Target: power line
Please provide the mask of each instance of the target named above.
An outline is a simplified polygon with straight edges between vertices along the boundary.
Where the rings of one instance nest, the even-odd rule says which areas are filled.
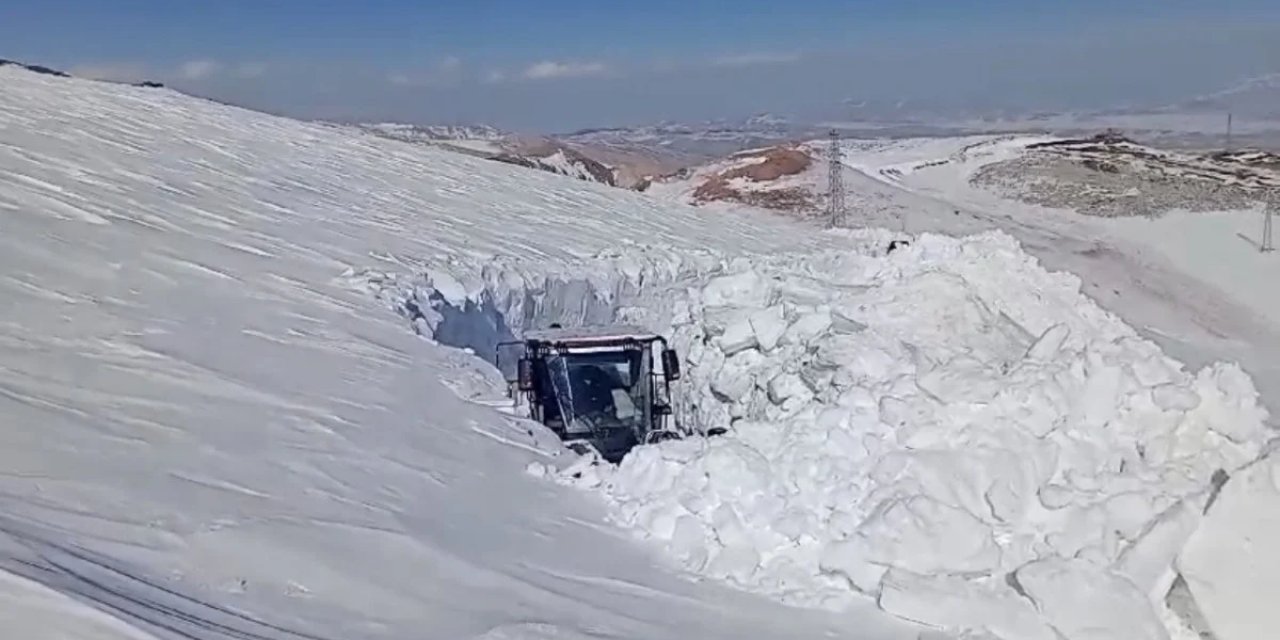
[[[829,167],[828,194],[828,224],[832,227],[838,227],[844,225],[845,211],[842,154],[839,132],[833,128],[828,135],[830,141],[827,156]]]

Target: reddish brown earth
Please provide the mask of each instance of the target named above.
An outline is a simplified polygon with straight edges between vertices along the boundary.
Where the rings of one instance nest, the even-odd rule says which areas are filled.
[[[811,204],[808,192],[800,187],[773,189],[766,191],[737,190],[729,184],[732,180],[743,178],[756,183],[771,182],[783,177],[800,174],[812,165],[812,159],[806,152],[794,147],[775,147],[760,151],[753,151],[734,155],[734,159],[752,162],[708,176],[692,195],[696,203],[728,200],[772,209],[793,210],[806,208]]]

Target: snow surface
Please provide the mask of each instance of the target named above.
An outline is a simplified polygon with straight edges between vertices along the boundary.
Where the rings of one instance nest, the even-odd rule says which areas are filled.
[[[1174,212],[1153,220],[1120,218],[1106,221],[1116,234],[1128,238],[1149,252],[1156,253],[1228,295],[1235,303],[1256,313],[1273,325],[1280,326],[1280,297],[1274,294],[1280,274],[1280,255],[1274,252],[1264,253],[1259,251],[1264,224],[1264,211],[1260,208],[1255,210],[1201,213]]]
[[[159,92],[4,70],[0,70],[0,252],[7,305],[0,313],[0,496],[0,568],[25,581],[1,591],[7,599],[36,598],[68,617],[92,607],[157,638],[658,638],[931,637],[925,627],[1004,638],[1164,638],[1158,601],[1181,546],[1213,495],[1215,473],[1252,463],[1268,434],[1253,383],[1237,366],[1213,362],[1189,371],[1083,296],[1078,278],[1046,272],[1006,235],[916,236],[909,247],[885,255],[891,231],[822,233],[766,216],[696,210],[581,181]],[[637,449],[617,470],[581,467],[546,430],[504,414],[503,382],[485,360],[499,337],[566,320],[629,322],[668,332],[688,359],[677,414],[691,429],[733,423],[731,433]],[[22,614],[5,631],[39,620]],[[617,524],[650,540],[637,545]]]
[[[379,273],[424,274],[507,256],[547,272],[631,240],[685,250],[707,245],[735,251],[801,249],[817,242],[802,230],[762,216],[727,219],[655,203],[642,195],[334,128],[266,116],[168,92],[41,76],[0,68],[0,297],[0,496],[0,567],[161,639],[558,638],[769,638],[820,637],[915,638],[915,630],[865,607],[844,615],[791,610],[760,597],[683,577],[606,523],[604,509],[575,492],[527,477],[526,464],[562,453],[540,433],[477,400],[503,397],[500,381],[473,356],[421,340],[366,287]],[[45,621],[25,587],[6,590],[5,638]],[[67,599],[43,598],[69,624],[84,610]]]

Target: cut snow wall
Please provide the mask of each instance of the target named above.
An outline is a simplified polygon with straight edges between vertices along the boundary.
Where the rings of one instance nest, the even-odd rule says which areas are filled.
[[[574,264],[512,264],[497,260],[481,265],[445,265],[409,279],[391,274],[363,274],[387,304],[410,319],[419,334],[447,346],[467,349],[488,363],[500,362],[504,375],[514,375],[513,364],[505,356],[498,362],[497,344],[518,338],[529,330],[546,328],[553,324],[572,327],[628,322],[661,333],[668,333],[670,312],[643,298],[657,292],[680,289],[681,283],[700,281],[726,268],[730,261],[715,252],[673,252],[653,248],[627,247],[620,251],[602,255]]]
[[[544,283],[544,288],[537,291],[510,292],[505,300],[497,300],[492,292],[485,290],[477,300],[469,298],[451,302],[437,291],[424,289],[405,303],[405,312],[416,321],[425,321],[427,330],[422,333],[443,345],[469,349],[478,357],[490,363],[496,362],[498,343],[515,339],[528,330],[546,328],[554,322],[569,327],[612,323],[616,316],[619,291],[610,296],[596,290],[593,283],[583,280],[552,280]],[[504,370],[504,374],[515,373]]]

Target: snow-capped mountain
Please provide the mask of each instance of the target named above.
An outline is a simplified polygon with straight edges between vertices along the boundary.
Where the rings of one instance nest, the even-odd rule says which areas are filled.
[[[465,125],[418,125],[389,122],[381,123],[364,123],[357,126],[390,138],[413,142],[430,141],[460,141],[464,140],[501,141],[511,134],[495,127],[483,124]]]
[[[357,124],[359,129],[381,137],[443,148],[510,164],[593,182],[631,189],[642,189],[647,186],[649,177],[679,168],[672,162],[640,152],[560,138],[556,136],[528,135],[505,131],[486,125],[452,125],[430,126],[392,123]]]
[[[588,129],[557,135],[558,139],[577,144],[620,150],[687,165],[725,157],[736,152],[792,140],[816,137],[814,126],[794,123],[786,118],[770,114],[761,114],[741,120],[714,120],[697,123],[664,122],[646,126]]]

